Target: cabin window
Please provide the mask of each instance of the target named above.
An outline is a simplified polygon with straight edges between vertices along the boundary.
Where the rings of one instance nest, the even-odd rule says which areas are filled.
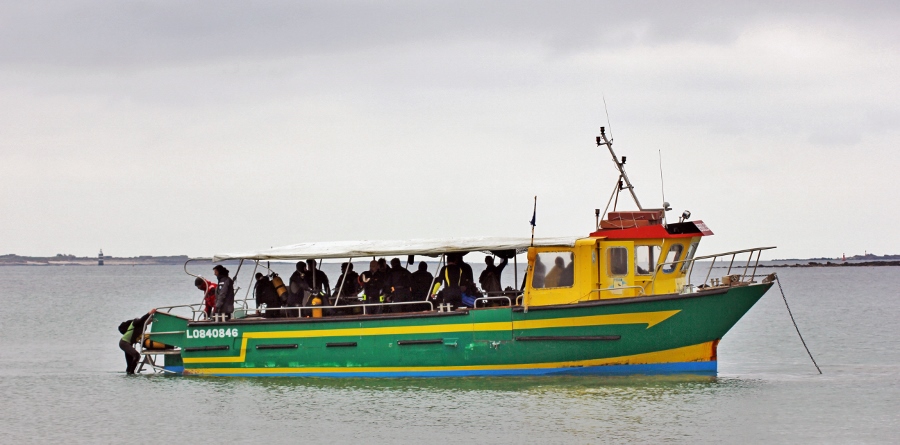
[[[682,266],[682,273],[685,273],[689,267],[690,262],[693,258],[695,254],[698,247],[699,242],[695,242],[690,244],[688,248],[687,253],[685,257],[685,260]]]
[[[624,247],[612,247],[607,249],[608,256],[609,272],[609,276],[622,275],[628,275],[628,250]]]
[[[635,275],[649,275],[653,274],[660,251],[660,247],[655,245],[648,246],[635,246]]]
[[[662,271],[665,273],[672,273],[678,268],[679,264],[675,264],[681,259],[681,255],[683,251],[683,244],[673,244],[669,249],[666,256],[665,263],[662,267]]]
[[[539,252],[535,260],[533,271],[532,287],[536,289],[547,288],[572,287],[574,280],[574,272],[573,253],[564,251],[556,251],[552,252]]]

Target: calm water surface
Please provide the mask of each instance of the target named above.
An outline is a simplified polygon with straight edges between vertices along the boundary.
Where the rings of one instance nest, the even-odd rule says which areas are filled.
[[[900,439],[900,379],[898,267],[778,269],[794,314],[825,375],[817,375],[794,332],[777,288],[769,292],[719,344],[719,377],[679,376],[399,379],[193,378],[154,376],[126,377],[116,329],[121,320],[138,316],[155,306],[198,302],[201,297],[179,266],[70,267],[0,267],[0,423],[3,443],[106,443],[142,440],[175,440],[186,443],[238,442],[293,443],[594,443],[602,442],[749,443],[897,443]]]

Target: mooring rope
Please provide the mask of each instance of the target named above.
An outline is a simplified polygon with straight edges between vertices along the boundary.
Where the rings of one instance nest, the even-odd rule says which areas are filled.
[[[812,355],[803,338],[800,332],[796,322],[793,316],[787,301],[781,285],[779,277],[776,274],[775,278],[788,312],[796,331],[806,351],[820,375],[822,372]]]

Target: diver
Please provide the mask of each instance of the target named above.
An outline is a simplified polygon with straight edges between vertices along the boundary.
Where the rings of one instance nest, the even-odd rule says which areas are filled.
[[[401,261],[397,258],[393,258],[390,262],[391,266],[386,276],[384,286],[384,291],[388,296],[387,300],[391,302],[400,303],[405,303],[410,301],[411,291],[411,273],[401,265]],[[396,313],[405,311],[409,308],[405,305],[394,305],[390,307],[391,311]]]
[[[486,256],[484,261],[486,265],[485,270],[480,275],[479,282],[483,291],[489,295],[502,293],[501,278],[502,272],[508,263],[508,259],[503,258],[498,266],[494,264],[494,258],[491,256]]]
[[[383,303],[382,294],[384,275],[380,269],[379,261],[372,260],[370,263],[370,268],[359,275],[358,281],[364,292],[365,302],[367,305],[374,304],[378,304],[377,306],[367,306],[364,311],[368,314],[381,314],[383,307],[380,303]]]
[[[336,282],[333,295],[334,299],[346,304],[346,300],[356,295],[359,291],[358,278],[359,274],[353,270],[353,264],[348,262],[341,263],[341,274]],[[343,282],[346,275],[347,281]]]
[[[429,289],[431,286],[434,279],[433,275],[427,270],[428,266],[426,262],[423,261],[418,264],[418,270],[412,273],[410,277],[411,292],[410,301],[425,301],[428,297]],[[410,310],[425,310],[428,308],[423,305],[416,305]]]
[[[309,295],[311,288],[306,282],[307,266],[303,261],[296,262],[296,269],[291,276],[289,280],[288,296],[286,304],[286,307],[297,307],[305,305]],[[300,317],[299,311],[295,309],[284,311],[286,317]]]
[[[353,264],[349,262],[345,262],[341,264],[341,274],[337,280],[335,286],[332,303],[341,306],[357,303],[356,296],[359,292],[359,274],[353,270]],[[333,313],[340,315],[351,314],[356,308],[349,308],[337,310]]]
[[[268,309],[274,309],[281,306],[275,287],[271,280],[263,274],[258,272],[255,276],[254,295],[256,299],[257,314],[263,305]],[[279,311],[267,310],[261,314],[266,318],[274,318],[280,316]]]
[[[125,353],[126,361],[126,375],[133,375],[140,360],[140,354],[134,349],[133,345],[141,340],[146,322],[157,310],[152,308],[148,313],[139,318],[124,321],[119,325],[118,330],[123,335],[119,342],[120,349]]]
[[[306,259],[307,269],[306,277],[305,279],[307,284],[315,295],[331,295],[331,290],[328,277],[324,272],[316,267],[317,265],[315,259]]]
[[[459,307],[462,302],[462,296],[464,292],[464,273],[462,268],[456,263],[457,259],[456,255],[447,255],[447,264],[439,270],[438,278],[438,284],[444,287],[433,298],[440,304],[450,304],[453,309]],[[439,286],[435,285],[435,289]]]

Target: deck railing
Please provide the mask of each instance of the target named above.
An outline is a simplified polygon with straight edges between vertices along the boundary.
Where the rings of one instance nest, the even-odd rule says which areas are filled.
[[[726,258],[730,256],[729,264],[726,272],[723,277],[728,277],[731,285],[742,283],[754,283],[762,251],[777,248],[774,246],[761,247],[725,252],[696,257],[690,259],[661,263],[656,266],[650,284],[650,293],[653,293],[657,277],[664,268],[671,267],[673,274],[679,267],[683,269],[687,267],[685,290],[689,291],[696,286],[692,283],[692,272],[697,261],[712,260],[703,282],[695,287],[708,287],[717,286],[722,283],[720,278],[714,278],[710,281],[711,275],[717,261],[721,258]],[[748,255],[741,274],[731,274],[735,266],[735,260],[744,254]],[[752,272],[749,271],[752,263]],[[737,268],[742,267],[738,264]]]

